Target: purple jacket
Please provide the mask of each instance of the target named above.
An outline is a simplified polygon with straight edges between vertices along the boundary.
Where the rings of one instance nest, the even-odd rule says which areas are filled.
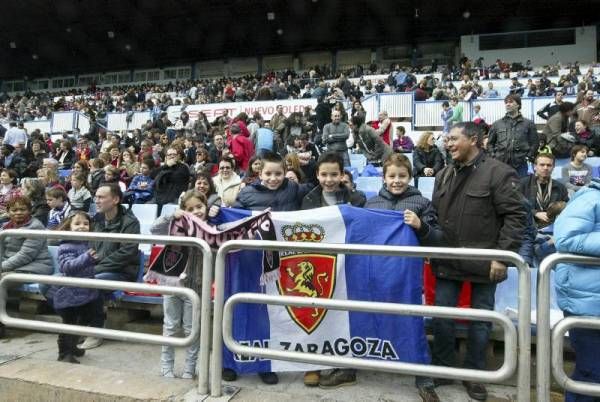
[[[59,269],[61,273],[68,277],[89,278],[94,278],[94,272],[95,262],[88,252],[89,246],[87,242],[73,242],[62,242],[58,250],[58,257]],[[99,296],[99,291],[95,289],[91,289],[71,287],[63,286],[65,287],[59,287],[54,295],[54,307],[57,309],[63,309],[69,307],[81,306],[90,302]]]

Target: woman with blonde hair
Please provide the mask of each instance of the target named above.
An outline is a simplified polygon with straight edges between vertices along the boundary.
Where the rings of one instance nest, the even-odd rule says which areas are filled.
[[[433,177],[439,171],[444,168],[444,161],[441,153],[435,145],[434,132],[428,131],[423,133],[419,139],[413,152],[413,162],[415,183],[417,183],[417,177]]]

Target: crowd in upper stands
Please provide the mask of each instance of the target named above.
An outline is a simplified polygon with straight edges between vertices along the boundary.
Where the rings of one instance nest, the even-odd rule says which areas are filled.
[[[587,89],[600,92],[600,84],[592,68],[582,72],[578,62],[566,64],[569,73],[559,76],[560,64],[534,69],[530,63],[508,63],[498,60],[492,66],[484,66],[481,59],[474,62],[463,56],[458,65],[438,66],[434,59],[431,65],[423,67],[401,67],[397,63],[382,69],[375,64],[364,68],[360,66],[336,73],[326,66],[316,66],[302,72],[288,70],[257,75],[179,81],[162,84],[147,83],[135,85],[104,87],[92,83],[87,89],[75,89],[52,92],[31,92],[10,96],[5,92],[0,95],[0,121],[30,121],[50,118],[52,111],[76,110],[102,122],[107,112],[150,111],[156,117],[169,106],[177,105],[307,98],[326,98],[352,102],[370,94],[388,92],[414,92],[415,100],[448,100],[455,97],[460,100],[473,100],[479,98],[501,98],[503,93],[489,80],[513,78],[508,91],[522,97],[553,96],[560,89],[565,96],[574,96]],[[388,75],[376,81],[364,78],[370,74]],[[441,80],[433,74],[441,73]]]

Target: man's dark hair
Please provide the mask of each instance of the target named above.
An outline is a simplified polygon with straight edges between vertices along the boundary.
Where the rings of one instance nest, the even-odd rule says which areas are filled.
[[[343,173],[344,171],[344,163],[342,158],[337,152],[333,152],[329,151],[331,152],[326,152],[320,155],[317,161],[316,166],[316,170],[318,174],[318,172],[321,164],[326,163],[334,163],[338,165],[339,167],[340,172]]]
[[[483,133],[482,129],[476,124],[472,122],[460,122],[453,125],[451,129],[457,128],[462,130],[463,135],[469,138],[477,137],[477,142],[476,144],[478,148],[481,148]]]
[[[563,114],[570,112],[573,110],[574,110],[575,106],[572,102],[564,102],[560,104],[558,108],[559,112]]]
[[[286,166],[283,159],[279,154],[270,151],[266,151],[262,154],[261,158],[263,165],[268,162],[273,163],[279,164],[284,168],[282,169],[286,170]]]
[[[108,188],[110,193],[112,197],[117,197],[122,200],[123,195],[121,189],[118,184],[119,183],[104,183],[99,186],[99,188],[103,187],[107,187]]]

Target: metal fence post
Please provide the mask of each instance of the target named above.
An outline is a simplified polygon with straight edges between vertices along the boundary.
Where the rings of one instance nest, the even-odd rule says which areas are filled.
[[[522,258],[516,253],[500,250],[478,249],[392,246],[351,244],[302,243],[275,241],[237,240],[224,243],[218,251],[215,266],[215,288],[213,334],[213,351],[211,369],[211,396],[216,397],[221,396],[223,328],[224,300],[225,260],[229,252],[233,250],[284,250],[308,252],[321,252],[345,254],[380,255],[414,257],[426,257],[450,259],[481,260],[495,260],[504,261],[514,264],[519,271],[518,330],[518,340],[520,352],[518,356],[518,380],[517,389],[519,402],[527,402],[530,398],[530,319],[531,315],[530,275],[529,268]],[[346,366],[354,364],[349,362]],[[425,306],[426,309],[432,306]],[[424,372],[419,370],[415,372]]]
[[[550,274],[552,269],[559,263],[576,263],[590,265],[600,265],[600,258],[594,258],[580,255],[555,253],[545,258],[541,263],[538,270],[537,287],[537,347],[538,353],[536,354],[537,398],[541,401],[546,401],[550,400],[551,370],[551,360],[559,359],[556,352],[562,350],[552,347],[551,340],[550,315]],[[562,353],[559,360],[562,361]],[[562,384],[567,388],[568,384]],[[554,370],[559,369],[554,366]],[[563,319],[557,326],[564,321]]]

